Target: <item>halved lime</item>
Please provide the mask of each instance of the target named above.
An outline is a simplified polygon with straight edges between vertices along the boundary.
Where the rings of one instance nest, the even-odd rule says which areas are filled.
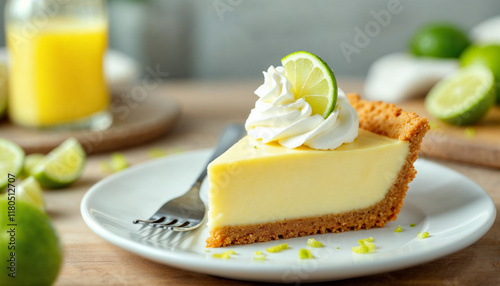
[[[43,212],[45,209],[45,202],[43,196],[42,190],[40,184],[31,176],[20,182],[16,188],[16,200],[22,200],[30,203],[40,208]]]
[[[469,47],[464,51],[460,57],[460,62],[462,66],[481,65],[485,66],[491,70],[494,76],[496,82],[497,88],[497,103],[500,104],[500,44],[484,44],[480,45],[473,45]]]
[[[285,56],[281,61],[285,69],[285,75],[292,84],[292,91],[297,99],[302,98],[311,105],[313,114],[320,114],[326,119],[334,109],[337,98],[337,83],[333,72],[327,64],[319,57],[311,53],[303,51],[298,51]]]
[[[454,125],[465,125],[472,124],[482,119],[494,104],[495,100],[495,84],[492,72],[488,69],[482,66],[472,66],[460,70],[456,74],[444,79],[435,86],[433,88],[426,97],[425,104],[426,109],[433,117]]]
[[[25,156],[24,151],[16,144],[6,139],[0,138],[0,192],[2,192],[9,182],[13,183],[16,177],[18,176],[22,169]]]
[[[86,160],[86,156],[82,147],[76,139],[70,138],[65,141],[59,146],[53,150],[46,156],[32,169],[31,174],[43,187],[50,188],[59,188],[64,187],[76,181],[82,175]]]

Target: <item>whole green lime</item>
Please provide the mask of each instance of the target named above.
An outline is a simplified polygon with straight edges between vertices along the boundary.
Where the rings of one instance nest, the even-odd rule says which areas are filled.
[[[500,45],[496,44],[485,44],[481,45],[472,45],[464,51],[460,58],[460,62],[462,66],[481,65],[486,67],[490,69],[494,76],[496,82],[497,94],[497,104],[500,104]]]
[[[9,216],[9,208],[12,215],[13,207],[12,202],[3,196],[0,200],[0,266],[1,270],[0,281],[0,285],[49,285],[53,284],[57,277],[62,264],[62,249],[60,241],[55,229],[52,224],[50,218],[43,212],[32,204],[21,201],[15,201],[15,216]]]
[[[466,33],[459,28],[452,24],[444,23],[431,23],[420,28],[413,36],[410,43],[410,47],[411,53],[417,56],[439,58],[458,58],[463,51],[470,45],[470,41]]]

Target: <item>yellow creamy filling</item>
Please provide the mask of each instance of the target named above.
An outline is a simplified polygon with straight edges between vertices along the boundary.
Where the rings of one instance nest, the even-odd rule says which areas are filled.
[[[210,184],[209,199],[209,227],[214,228],[229,226],[258,224],[290,219],[332,214],[370,207],[383,199],[397,177],[409,151],[409,143],[382,136],[360,129],[358,138],[352,143],[346,144],[332,151],[321,151],[303,147],[292,149],[285,148],[277,144],[264,144],[247,136],[210,164],[208,170]]]

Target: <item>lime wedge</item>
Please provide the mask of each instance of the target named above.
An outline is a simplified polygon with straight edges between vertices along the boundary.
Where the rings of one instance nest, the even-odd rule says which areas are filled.
[[[482,119],[494,104],[495,100],[495,84],[492,72],[488,69],[482,66],[472,66],[460,70],[455,74],[442,80],[430,91],[425,100],[425,106],[427,111],[436,118],[453,125],[465,125],[472,124]]]
[[[45,202],[43,197],[43,193],[40,184],[31,176],[30,176],[17,185],[16,190],[16,200],[23,200],[34,205],[43,211],[45,210]]]
[[[31,172],[36,165],[45,157],[45,155],[40,153],[32,153],[34,154],[30,154],[25,157],[23,169],[23,175],[27,177]]]
[[[303,51],[298,51],[284,57],[281,61],[285,69],[285,75],[292,84],[292,91],[296,99],[303,98],[311,105],[313,114],[320,114],[326,119],[334,109],[337,98],[337,84],[333,72],[323,60],[317,56],[311,53]]]
[[[76,139],[70,138],[65,141],[59,146],[53,150],[46,156],[32,169],[30,174],[44,187],[49,188],[59,188],[64,187],[76,181],[82,175],[86,160],[86,156],[82,147]]]
[[[19,174],[22,170],[22,168],[25,156],[24,152],[19,146],[12,142],[5,139],[0,138],[0,192],[2,192],[9,183],[9,178],[11,184],[13,181]]]

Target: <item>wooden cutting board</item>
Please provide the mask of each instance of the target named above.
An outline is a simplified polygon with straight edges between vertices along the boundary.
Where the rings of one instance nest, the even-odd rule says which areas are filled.
[[[425,110],[423,100],[420,99],[397,104],[403,108],[403,109],[414,112],[422,116],[427,117],[431,124],[431,128],[424,138],[421,149],[420,154],[426,156],[439,158],[491,167],[500,168],[500,106],[495,106],[482,121],[474,125],[466,127],[451,126],[431,117]]]
[[[162,94],[149,94],[138,102],[130,99],[114,97],[112,106],[113,114],[113,123],[111,127],[103,131],[61,131],[39,130],[24,128],[14,125],[5,120],[0,123],[0,137],[13,141],[22,147],[26,153],[47,153],[68,138],[75,137],[82,145],[88,154],[93,153],[112,151],[145,143],[165,134],[174,127],[181,114],[179,104],[173,99]]]

